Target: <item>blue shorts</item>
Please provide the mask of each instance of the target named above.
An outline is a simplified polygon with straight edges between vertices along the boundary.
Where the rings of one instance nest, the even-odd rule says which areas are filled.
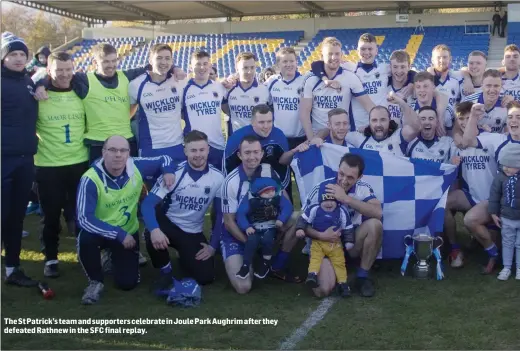
[[[170,156],[175,164],[181,163],[187,159],[184,153],[184,148],[182,144],[171,147],[154,149],[143,148],[139,149],[139,157],[155,157],[165,155]]]
[[[208,159],[208,163],[219,170],[222,171],[222,163],[224,152],[224,150],[220,150],[212,147],[210,146],[209,154]]]
[[[243,256],[245,244],[239,241],[228,233],[223,233],[222,238],[220,242],[221,248],[221,253],[224,260],[234,255],[239,255]]]
[[[471,206],[472,207],[474,207],[477,203],[473,198],[469,192],[469,191],[465,189],[461,189],[462,191],[465,195],[467,199]]]

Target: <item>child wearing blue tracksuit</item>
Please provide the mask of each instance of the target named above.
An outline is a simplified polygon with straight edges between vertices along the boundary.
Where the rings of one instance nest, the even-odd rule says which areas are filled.
[[[260,266],[255,270],[254,274],[257,278],[264,279],[269,272],[270,262],[272,254],[273,245],[276,234],[277,228],[281,228],[289,219],[293,211],[293,207],[290,201],[282,195],[281,184],[274,179],[263,177],[259,177],[252,181],[249,192],[242,200],[237,211],[237,223],[241,230],[245,232],[247,236],[247,241],[244,248],[243,265],[236,275],[238,278],[245,279],[249,276],[250,266],[256,250],[261,244],[263,260]]]

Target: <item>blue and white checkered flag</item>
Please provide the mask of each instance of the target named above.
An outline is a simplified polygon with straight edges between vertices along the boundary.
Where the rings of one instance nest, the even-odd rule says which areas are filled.
[[[383,258],[402,258],[404,254],[404,236],[417,233],[426,233],[433,235],[443,231],[444,213],[449,186],[455,181],[457,166],[416,159],[395,156],[389,153],[380,153],[375,151],[352,148],[329,144],[325,144],[319,149],[313,145],[308,151],[296,155],[291,165],[294,171],[303,205],[307,196],[315,185],[328,178],[336,176],[341,157],[348,152],[362,156],[365,162],[365,169],[362,180],[371,185],[377,198],[381,201],[383,209],[383,224],[384,232],[382,254]]]

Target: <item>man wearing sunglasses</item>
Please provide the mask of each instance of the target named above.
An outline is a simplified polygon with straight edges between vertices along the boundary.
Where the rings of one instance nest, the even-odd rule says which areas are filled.
[[[144,178],[154,175],[160,171],[163,175],[165,186],[169,189],[173,184],[175,166],[169,156],[162,156],[150,158],[130,158],[130,146],[128,140],[122,136],[115,135],[108,138],[105,142],[102,149],[102,158],[94,163],[92,167],[82,176],[77,195],[77,218],[80,231],[77,242],[79,260],[89,280],[89,284],[84,293],[81,303],[89,305],[97,302],[104,287],[102,267],[100,261],[100,250],[106,248],[111,250],[111,256],[115,285],[122,290],[132,290],[139,281],[139,246],[137,209]]]

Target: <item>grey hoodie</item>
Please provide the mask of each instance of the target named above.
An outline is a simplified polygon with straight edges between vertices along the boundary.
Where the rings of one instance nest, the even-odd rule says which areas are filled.
[[[520,220],[520,172],[510,177],[505,174],[501,168],[493,180],[490,192],[488,209],[489,213],[504,217],[513,220]]]

